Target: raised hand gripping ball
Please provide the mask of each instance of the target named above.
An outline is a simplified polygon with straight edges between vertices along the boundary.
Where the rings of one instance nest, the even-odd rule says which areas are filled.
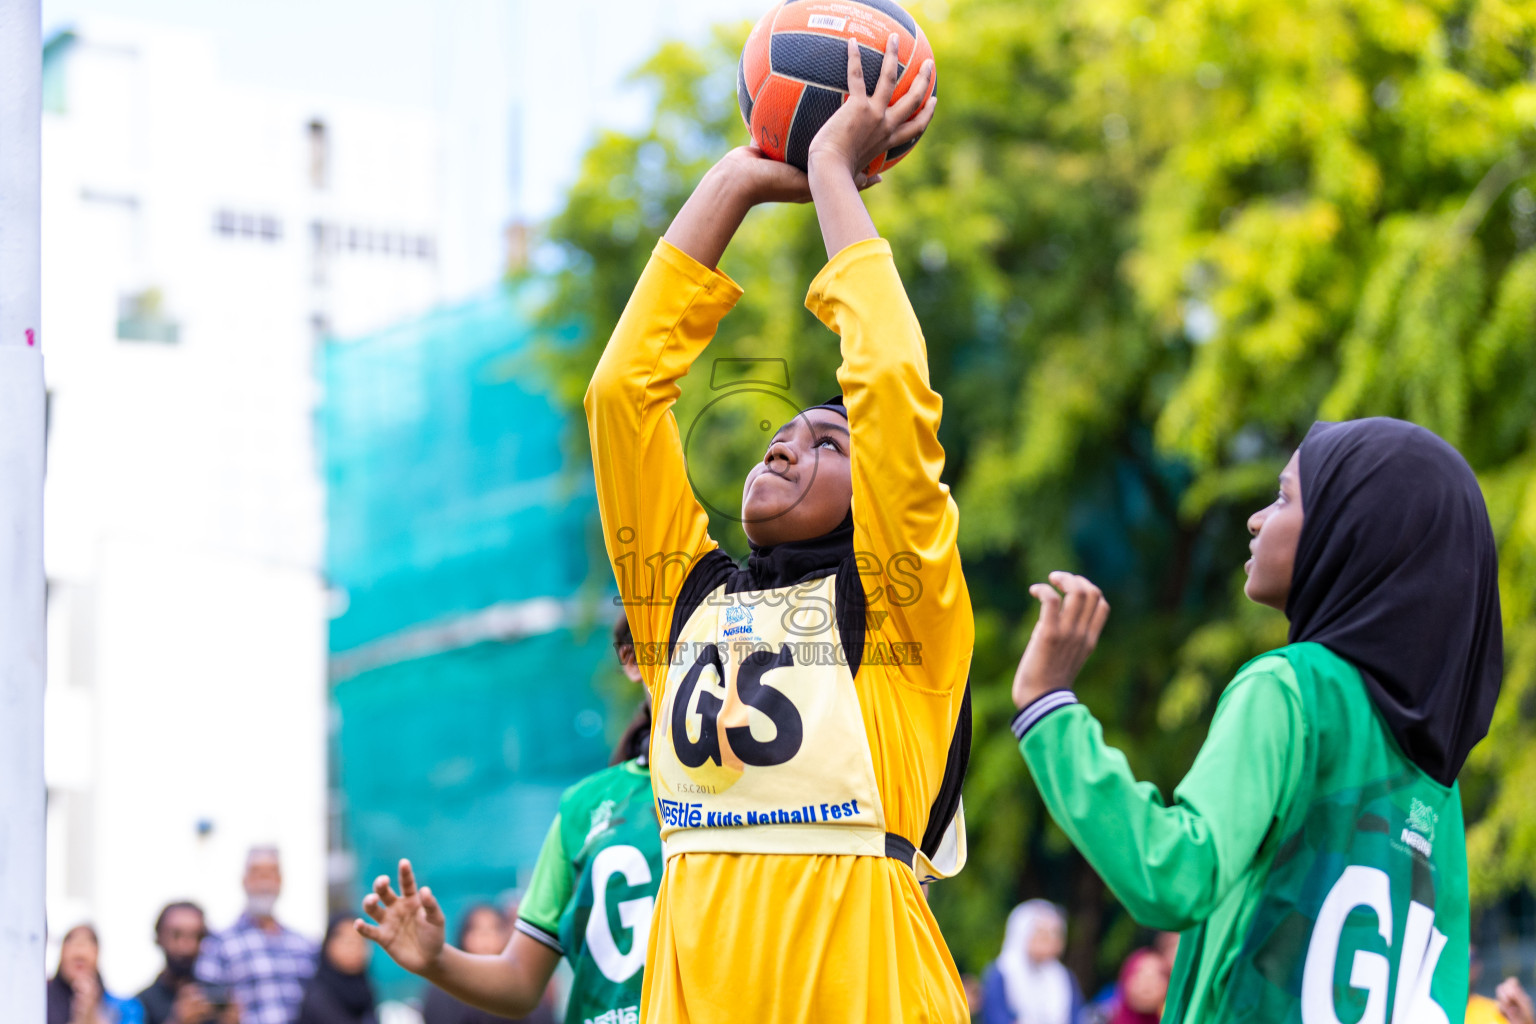
[[[848,61],[847,38],[859,41],[867,95],[875,92],[888,38],[894,32],[898,38],[898,82],[892,97],[893,104],[909,90],[925,61],[933,57],[930,45],[914,18],[893,0],[784,0],[768,11],[753,29],[745,44],[738,70],[738,97],[742,115],[756,146],[768,156],[806,170],[809,147],[818,130],[847,99]],[[878,157],[865,170],[874,175],[898,163],[917,143],[915,139]],[[929,86],[929,97],[936,91],[936,73]]]

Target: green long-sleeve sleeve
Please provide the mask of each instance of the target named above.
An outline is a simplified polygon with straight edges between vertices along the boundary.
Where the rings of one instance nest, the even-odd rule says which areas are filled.
[[[1062,707],[1034,720],[1020,741],[1020,749],[1052,816],[1134,918],[1146,926],[1180,932],[1208,918],[1252,863],[1273,822],[1281,816],[1300,785],[1304,722],[1300,692],[1294,671],[1285,657],[1261,657],[1243,670],[1221,696],[1206,741],[1168,806],[1154,785],[1136,780],[1123,753],[1105,743],[1100,723],[1080,703]]]

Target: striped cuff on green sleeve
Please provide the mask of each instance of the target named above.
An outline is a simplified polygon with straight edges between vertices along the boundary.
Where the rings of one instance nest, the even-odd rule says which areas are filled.
[[[1015,715],[1011,723],[1011,728],[1016,738],[1022,741],[1029,730],[1051,713],[1062,708],[1078,703],[1075,693],[1070,690],[1063,689],[1049,692],[1037,698]]]

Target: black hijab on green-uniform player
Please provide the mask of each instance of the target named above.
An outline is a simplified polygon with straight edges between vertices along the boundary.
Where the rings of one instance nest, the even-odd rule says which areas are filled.
[[[1303,521],[1286,608],[1292,642],[1319,642],[1358,667],[1374,703],[1405,756],[1444,786],[1453,783],[1473,746],[1487,733],[1503,676],[1502,630],[1495,541],[1483,497],[1472,469],[1452,446],[1422,427],[1396,419],[1374,418],[1314,425],[1299,448]]]

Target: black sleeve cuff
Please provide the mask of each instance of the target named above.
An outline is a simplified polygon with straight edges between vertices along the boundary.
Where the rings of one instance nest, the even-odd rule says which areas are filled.
[[[1063,689],[1049,692],[1037,698],[1016,714],[1011,723],[1011,728],[1016,738],[1022,742],[1027,732],[1053,711],[1078,703],[1075,693],[1070,690]]]
[[[565,956],[565,951],[557,936],[550,932],[519,917],[514,923],[514,929],[524,934],[549,948],[561,956]]]

